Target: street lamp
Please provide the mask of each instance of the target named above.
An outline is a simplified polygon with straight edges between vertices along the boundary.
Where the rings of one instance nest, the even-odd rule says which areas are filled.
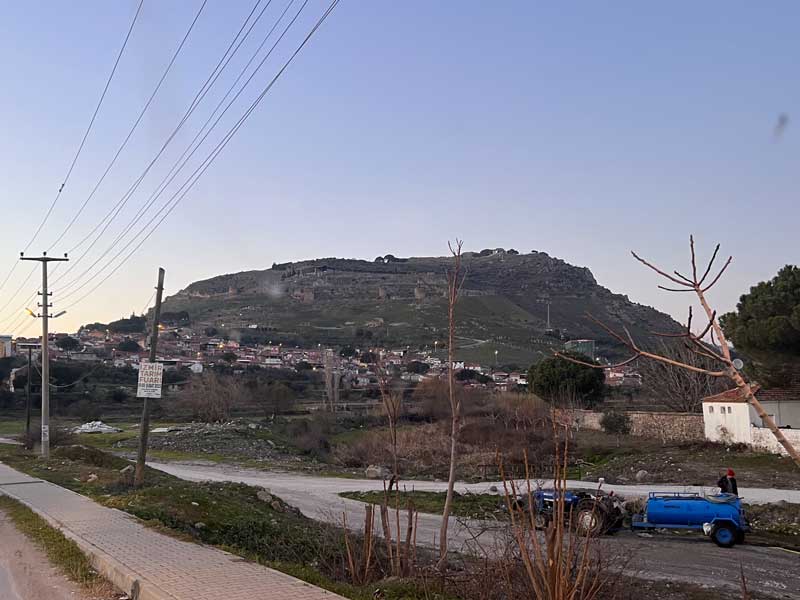
[[[25,308],[25,312],[33,318],[37,318],[37,316],[31,309],[27,308]]]
[[[497,366],[498,362],[498,352],[500,352],[496,349],[494,350],[495,360],[495,366]]]

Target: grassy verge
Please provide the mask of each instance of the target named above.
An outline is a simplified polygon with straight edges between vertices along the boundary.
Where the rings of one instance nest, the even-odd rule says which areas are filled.
[[[85,495],[106,506],[119,509],[141,518],[148,524],[184,539],[214,545],[289,574],[354,600],[368,600],[379,586],[388,600],[444,597],[424,590],[416,581],[388,581],[360,587],[347,584],[343,547],[344,537],[341,529],[311,520],[266,491],[238,483],[198,483],[185,481],[153,469],[146,470],[146,486],[134,489],[121,484],[119,471],[130,462],[92,447],[70,446],[53,449],[51,460],[44,461],[18,447],[0,446],[0,460],[17,469]]]
[[[463,494],[455,493],[453,501],[452,515],[477,519],[504,519],[506,515],[502,496],[490,494]],[[419,512],[440,515],[443,511],[447,492],[409,491],[390,493],[389,498],[389,506],[393,508],[397,506],[404,509],[410,501]],[[384,500],[384,491],[373,491],[361,492],[340,492],[341,497],[352,499],[371,504],[382,504]]]
[[[13,522],[16,528],[25,535],[46,553],[50,561],[56,566],[71,580],[86,587],[95,588],[102,585],[109,585],[107,581],[93,569],[88,559],[74,541],[67,538],[59,531],[51,526],[43,519],[21,503],[7,496],[0,495],[0,510],[6,513]]]

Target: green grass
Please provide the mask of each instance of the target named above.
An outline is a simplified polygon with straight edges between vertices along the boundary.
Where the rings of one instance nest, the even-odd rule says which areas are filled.
[[[452,515],[480,519],[496,519],[505,517],[505,510],[502,496],[490,494],[463,494],[455,493],[453,501]],[[412,492],[389,493],[389,506],[393,508],[397,507],[404,508],[411,502],[418,512],[441,515],[443,513],[446,496],[446,492],[410,491]],[[384,491],[372,491],[362,492],[354,491],[339,493],[342,497],[352,499],[371,504],[383,504],[385,500]]]
[[[51,526],[42,518],[25,506],[8,496],[0,495],[0,509],[8,515],[13,522],[16,528],[30,539],[39,547],[45,551],[50,561],[55,565],[70,579],[84,586],[93,586],[106,582],[93,568],[89,561],[74,541],[68,539],[59,531]]]

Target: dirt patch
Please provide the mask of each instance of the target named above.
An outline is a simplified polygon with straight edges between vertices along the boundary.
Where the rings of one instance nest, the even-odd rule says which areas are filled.
[[[119,598],[107,585],[98,585],[96,589],[87,590],[83,587],[70,581],[55,569],[41,550],[16,529],[5,513],[0,510],[0,581],[0,597],[9,600],[109,600]]]
[[[616,437],[593,431],[581,431],[576,434],[577,448],[575,456],[583,461],[582,478],[595,481],[600,477],[604,477],[608,483],[629,484],[637,482],[713,486],[727,468],[735,469],[739,487],[791,488],[800,487],[800,472],[789,459],[769,454],[758,453],[742,448],[710,443],[694,443],[663,445],[654,440],[645,440],[628,436],[621,439],[618,447]],[[641,471],[647,472],[643,479],[637,481],[637,474]]]

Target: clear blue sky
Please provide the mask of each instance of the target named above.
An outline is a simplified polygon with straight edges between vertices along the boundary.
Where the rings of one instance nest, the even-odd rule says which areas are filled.
[[[213,274],[269,267],[272,262],[327,256],[371,258],[389,252],[400,256],[445,254],[447,239],[464,238],[467,250],[499,246],[526,251],[538,249],[591,269],[601,284],[683,319],[687,298],[657,291],[656,279],[629,258],[628,249],[637,249],[669,268],[685,268],[691,231],[704,252],[719,240],[735,262],[711,299],[724,311],[751,285],[799,259],[797,195],[800,151],[799,5],[795,2],[550,3],[514,2],[406,2],[344,0],[193,191],[137,255],[102,288],[67,314],[58,329],[139,312],[151,295],[158,266],[165,266],[167,294]],[[4,223],[0,274],[3,278],[51,202],[94,107],[137,3],[122,0],[111,2],[3,2],[0,6],[0,45],[4,78],[0,104],[0,196]],[[84,200],[151,91],[200,2],[145,0],[143,12],[71,181],[32,252],[48,247]],[[242,1],[210,0],[183,52],[131,144],[56,253],[73,246],[121,196],[168,134],[253,5]],[[95,256],[152,192],[160,178],[153,173],[90,256]],[[319,0],[311,0],[298,23],[305,31],[326,6]],[[2,307],[30,269],[22,265],[0,293]],[[772,132],[781,112],[797,118],[777,140]],[[7,330],[21,296],[0,313],[0,334]],[[240,66],[256,43],[260,25],[231,67]],[[78,274],[93,260],[87,257],[72,274]],[[288,35],[285,53],[301,32]],[[279,63],[273,60],[264,75],[275,73]],[[186,124],[192,136],[202,120]],[[173,161],[184,147],[177,145],[169,154]],[[162,176],[171,161],[155,169]]]

